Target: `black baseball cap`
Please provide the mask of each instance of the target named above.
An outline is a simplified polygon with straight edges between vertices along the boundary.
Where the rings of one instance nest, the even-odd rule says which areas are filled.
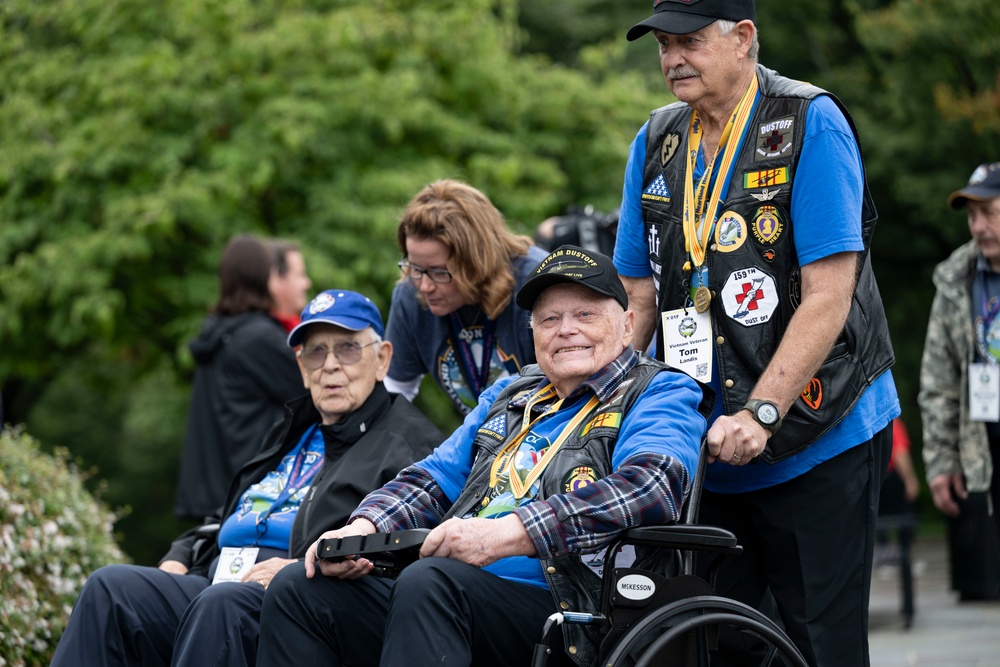
[[[720,19],[735,21],[750,20],[755,22],[755,0],[653,0],[653,15],[629,29],[626,39],[633,41],[655,29],[670,34],[688,34],[693,33]]]
[[[534,273],[520,289],[516,297],[517,306],[530,311],[537,299],[545,289],[560,283],[572,283],[581,285],[601,294],[615,299],[624,309],[628,309],[628,296],[611,259],[603,254],[572,245],[563,245],[553,251],[539,264]]]
[[[948,198],[948,205],[953,209],[960,209],[965,207],[969,199],[979,202],[989,200],[1000,196],[1000,162],[980,164],[970,177],[966,187],[952,193]]]

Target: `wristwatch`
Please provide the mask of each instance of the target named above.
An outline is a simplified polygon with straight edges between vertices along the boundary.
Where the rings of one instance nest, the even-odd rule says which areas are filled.
[[[743,409],[749,411],[756,422],[773,435],[780,429],[782,422],[779,411],[776,405],[772,402],[760,399],[749,399]]]

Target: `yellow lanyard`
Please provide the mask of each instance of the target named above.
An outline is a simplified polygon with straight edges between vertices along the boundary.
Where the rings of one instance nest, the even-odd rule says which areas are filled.
[[[699,181],[696,192],[692,182],[703,132],[701,122],[696,111],[692,111],[689,132],[689,158],[685,176],[685,190],[683,228],[685,239],[685,247],[691,261],[683,269],[690,270],[692,265],[700,268],[705,260],[705,252],[714,229],[714,225],[726,178],[736,157],[736,150],[749,118],[758,87],[756,74],[724,129],[715,156],[717,158],[719,150],[724,148],[718,177],[706,207],[706,196],[718,159],[714,159],[708,166]],[[728,141],[735,136],[736,140]]]
[[[532,424],[557,411],[561,408],[564,399],[559,399],[536,418],[531,419],[531,410],[534,405],[557,396],[555,388],[550,383],[536,393],[527,403],[523,421],[519,433],[506,444],[498,454],[491,467],[490,483],[493,488],[497,485],[501,472],[507,473],[512,494],[518,499],[522,499],[539,478],[563,444],[579,425],[601,403],[596,394],[583,406],[562,430],[554,442],[550,445],[541,458],[532,468],[523,481],[517,472],[514,462],[516,452],[529,432]]]

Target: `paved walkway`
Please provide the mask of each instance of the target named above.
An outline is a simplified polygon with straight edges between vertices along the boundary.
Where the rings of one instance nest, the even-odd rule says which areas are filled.
[[[911,629],[905,629],[900,611],[901,601],[898,568],[877,568],[873,576],[869,636],[872,667],[1000,667],[1000,602],[958,602],[956,593],[949,590],[949,574],[946,546],[943,537],[918,536],[913,547],[913,557],[915,580],[915,615]]]

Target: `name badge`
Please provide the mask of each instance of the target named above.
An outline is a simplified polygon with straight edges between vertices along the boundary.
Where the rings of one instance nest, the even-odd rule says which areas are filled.
[[[712,379],[712,341],[711,316],[709,311],[699,313],[693,308],[667,311],[662,313],[663,346],[665,361],[673,367],[684,372],[696,380],[707,383]]]
[[[221,550],[217,569],[212,584],[224,582],[240,582],[244,576],[255,564],[259,548],[246,548],[226,547]]]
[[[1000,366],[991,364],[971,363],[968,370],[969,390],[970,420],[984,422],[1000,422]]]

